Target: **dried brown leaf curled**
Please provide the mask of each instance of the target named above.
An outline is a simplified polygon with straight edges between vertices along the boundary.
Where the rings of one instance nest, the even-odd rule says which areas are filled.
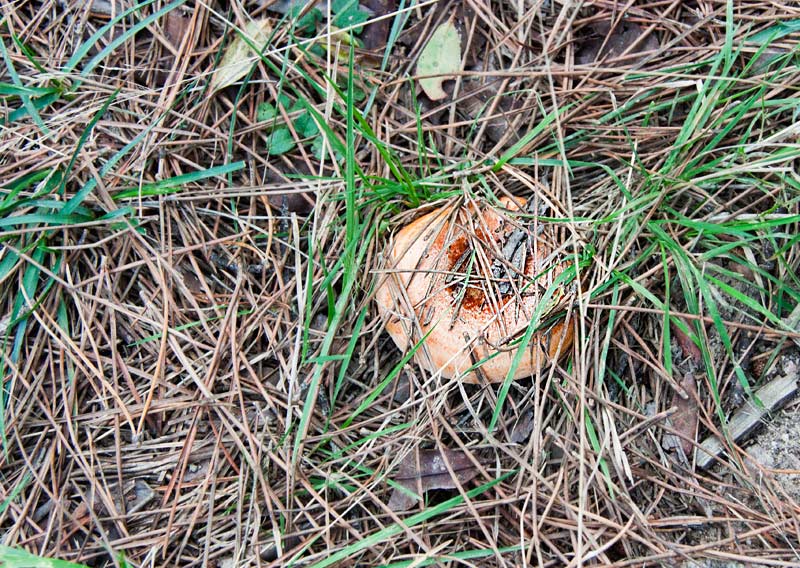
[[[191,22],[191,18],[185,16],[178,12],[173,10],[165,16],[163,26],[165,35],[167,39],[175,48],[179,47],[184,37],[190,30]]]
[[[673,324],[671,327],[672,328],[672,332],[681,350],[683,357],[688,359],[690,364],[691,364],[698,368],[702,363],[702,355],[699,348],[691,339],[688,335],[681,330],[678,326]]]
[[[676,410],[669,420],[671,426],[675,433],[664,434],[661,446],[668,450],[680,447],[688,458],[692,456],[693,442],[696,436],[699,418],[699,411],[697,403],[697,396],[696,381],[693,374],[687,373],[680,382],[680,387],[688,394],[688,398],[681,397],[677,392],[673,393],[672,405]]]
[[[382,17],[397,11],[397,0],[364,0],[360,4],[373,12],[372,21],[365,25],[361,37],[365,50],[376,52],[382,52],[386,46],[388,39],[392,23],[392,19]]]
[[[510,437],[512,443],[521,444],[528,440],[532,433],[535,425],[534,418],[534,414],[532,409],[527,409],[519,418],[512,430]]]
[[[473,462],[467,454],[459,450],[435,449],[410,452],[401,463],[398,473],[392,480],[404,487],[408,492],[396,488],[393,492],[388,505],[393,511],[404,511],[410,509],[418,500],[407,492],[417,494],[436,489],[454,489],[474,478],[479,474]],[[453,471],[455,478],[449,473],[445,460],[449,463]]]

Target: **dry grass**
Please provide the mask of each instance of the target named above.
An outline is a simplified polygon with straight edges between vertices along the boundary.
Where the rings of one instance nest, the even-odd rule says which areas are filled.
[[[696,375],[701,436],[717,431],[743,376],[757,385],[799,337],[778,322],[798,303],[798,221],[796,36],[786,35],[769,45],[782,61],[748,66],[760,47],[743,39],[800,16],[793,2],[736,1],[727,39],[725,2],[434,2],[412,9],[382,72],[379,59],[357,52],[355,86],[374,97],[361,122],[348,120],[346,104],[326,76],[347,89],[348,63],[333,48],[316,57],[302,52],[287,23],[256,3],[189,3],[136,32],[131,27],[168,3],[152,2],[88,45],[86,40],[110,18],[92,12],[87,2],[3,2],[0,32],[7,54],[0,83],[63,90],[34,117],[7,120],[0,131],[0,180],[4,198],[21,200],[46,187],[48,202],[23,202],[1,215],[40,214],[44,217],[3,225],[0,277],[4,338],[4,453],[0,462],[3,544],[92,565],[160,566],[219,565],[470,565],[474,566],[673,565],[685,560],[797,565],[799,506],[736,446],[710,471],[699,471],[661,447],[674,391],[689,372]],[[383,330],[370,296],[385,272],[381,251],[395,228],[445,199],[488,199],[506,192],[529,195],[536,190],[549,200],[569,249],[586,259],[572,312],[578,338],[567,359],[511,386],[491,432],[500,387],[447,382],[409,362],[386,389],[361,407],[403,358]],[[388,508],[393,471],[415,448],[459,448],[472,456],[479,475],[458,490],[431,492],[415,511],[397,514]],[[279,92],[304,99],[317,110],[335,147],[345,150],[351,123],[352,151],[316,157],[308,142],[279,157],[267,153],[268,127],[255,119],[259,103],[277,101]],[[468,63],[450,98],[438,105],[412,95],[408,81],[427,36],[452,14],[463,30]],[[274,37],[245,86],[205,92],[229,24],[243,26],[248,15],[274,17]],[[643,38],[617,57],[579,65],[602,23],[623,17]],[[693,372],[673,348],[664,307],[699,338],[706,364]],[[500,168],[491,165],[547,116],[556,118]],[[734,282],[755,281],[754,308],[707,277]],[[87,183],[94,184],[72,216],[55,215]],[[9,198],[13,184],[36,171],[47,177]],[[168,191],[152,183],[199,172]],[[81,45],[91,46],[67,75],[62,71]],[[24,107],[20,96],[7,96],[2,114]],[[521,420],[533,421],[530,434],[511,440]],[[90,68],[84,65],[117,38],[121,41]]]

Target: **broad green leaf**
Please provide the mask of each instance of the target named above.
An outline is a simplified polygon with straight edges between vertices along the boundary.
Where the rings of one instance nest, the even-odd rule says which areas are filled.
[[[296,131],[304,138],[311,138],[319,133],[319,129],[314,119],[310,113],[305,112],[296,119],[293,124]]]
[[[333,0],[331,3],[331,9],[333,13],[337,14],[345,12],[349,9],[358,7],[358,0]]]
[[[461,39],[458,31],[451,20],[438,27],[419,56],[416,72],[417,76],[424,76],[439,75],[435,77],[420,78],[420,85],[428,97],[432,100],[440,100],[448,96],[442,88],[442,83],[447,78],[442,76],[457,73],[462,70],[461,52]]]
[[[768,44],[793,33],[800,31],[800,19],[783,20],[768,28],[751,36],[745,40],[748,43],[754,43],[760,45]]]
[[[258,105],[256,118],[258,122],[262,122],[273,119],[277,114],[277,110],[275,106],[267,102],[263,102]]]
[[[256,117],[258,122],[262,122],[270,120],[274,118],[277,114],[277,108],[269,102],[263,102],[258,105],[257,110],[257,115]]]
[[[303,16],[299,16],[305,6],[301,5],[295,5],[289,10],[289,15],[292,19],[296,19],[295,24],[295,32],[307,34],[314,32],[318,23],[322,21],[323,15],[321,11],[317,8],[313,8]]]
[[[366,93],[362,90],[354,87],[352,95],[352,100],[357,103],[364,101],[366,98]]]
[[[335,26],[341,28],[348,28],[354,26],[359,26],[353,28],[353,33],[358,34],[363,30],[363,26],[360,26],[369,19],[369,15],[356,7],[352,7],[339,14],[337,14],[333,21]]]
[[[268,40],[268,33],[271,29],[267,18],[255,21],[250,21],[244,26],[243,35],[237,31],[237,37],[233,39],[226,49],[219,66],[215,72],[211,81],[210,88],[211,92],[230,86],[246,75],[255,61],[258,54],[254,51],[254,47],[259,50],[263,48]]]
[[[267,138],[267,147],[269,155],[279,155],[284,154],[292,150],[295,146],[295,142],[290,132],[287,128],[283,127],[275,129]]]
[[[256,117],[258,122],[261,122],[273,119],[278,115],[278,110],[276,106],[270,102],[262,102],[257,107],[257,113]],[[281,93],[278,97],[278,104],[283,107],[294,111],[294,108],[290,108],[291,102],[290,98],[284,94]]]
[[[313,140],[311,149],[313,154],[317,159],[321,161],[325,153],[325,149],[324,141],[322,136],[318,136]],[[334,158],[337,163],[341,162],[343,158],[343,154],[338,150],[334,148],[333,151]],[[330,149],[330,145],[328,148]]]
[[[22,549],[13,548],[5,545],[0,545],[0,565],[10,568],[86,568],[85,565],[54,559],[36,556]]]

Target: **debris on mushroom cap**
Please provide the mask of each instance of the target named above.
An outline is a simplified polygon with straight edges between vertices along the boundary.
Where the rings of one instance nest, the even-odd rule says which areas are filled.
[[[424,342],[414,355],[419,365],[448,378],[460,376],[466,382],[480,383],[479,373],[491,383],[505,380],[517,351],[512,342],[525,332],[536,310],[539,299],[565,267],[549,243],[522,214],[528,201],[521,198],[500,198],[500,204],[507,212],[488,206],[446,206],[422,216],[399,231],[387,253],[388,275],[377,291],[376,300],[388,332],[400,349],[409,350],[425,336]],[[568,350],[574,337],[570,321],[560,321],[533,334],[513,378],[527,376]],[[479,372],[472,368],[480,361]],[[542,315],[553,309],[551,305]]]

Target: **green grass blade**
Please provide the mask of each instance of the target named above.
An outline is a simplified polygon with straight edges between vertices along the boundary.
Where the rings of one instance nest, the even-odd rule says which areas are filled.
[[[86,565],[34,555],[22,549],[14,548],[4,545],[0,545],[0,565],[7,568],[88,568]]]
[[[522,339],[516,347],[516,351],[510,368],[503,383],[498,391],[497,402],[488,427],[490,433],[494,430],[499,419],[506,398],[510,389],[515,373],[527,351],[529,345],[534,333],[539,327],[551,300],[557,290],[567,287],[575,278],[578,268],[572,263],[556,277],[553,282],[542,295],[532,315]]]
[[[27,116],[31,115],[33,110],[33,116],[36,116],[39,110],[46,108],[62,97],[61,92],[56,92],[32,99],[31,100],[31,106],[24,106],[15,110],[8,114],[8,117],[0,123],[9,124],[21,120]]]
[[[100,62],[140,31],[161,18],[171,11],[185,3],[187,0],[176,0],[156,11],[130,27],[123,33],[113,39],[96,55],[85,64],[80,73],[81,77],[87,77]],[[66,65],[64,70],[68,73],[72,71],[83,58],[106,32],[106,28],[117,22],[113,20],[101,28],[86,41],[76,52]],[[149,0],[125,11],[115,20],[119,20],[141,10],[141,8],[153,2]],[[79,80],[73,86],[74,91],[80,84]]]
[[[82,215],[72,214],[34,213],[7,217],[0,219],[0,228],[5,228],[31,224],[36,225],[65,225],[76,224],[90,221],[93,219]]]
[[[364,398],[356,409],[345,421],[343,427],[346,428],[352,423],[354,419],[370,406],[372,403],[397,376],[421,346],[433,330],[433,326],[413,347],[406,352],[402,358],[392,369],[376,388],[368,395]]]
[[[245,167],[245,163],[241,161],[212,167],[205,170],[199,170],[175,176],[153,183],[145,184],[140,187],[131,188],[122,190],[113,196],[113,200],[121,200],[142,197],[140,196],[162,195],[174,193],[180,190],[183,185],[214,177],[221,177],[240,170]]]
[[[319,352],[320,358],[328,355],[339,327],[352,301],[350,295],[357,280],[353,277],[343,278],[341,290],[337,298],[332,315],[329,320],[328,328]],[[314,397],[317,393],[325,365],[321,362],[317,362],[314,367],[311,379],[307,386],[307,393],[293,447],[292,458],[293,463],[297,463],[299,452],[303,442],[304,433],[311,419],[311,413],[314,407]],[[372,239],[377,229],[376,224],[370,224],[370,219],[365,219],[365,224],[369,228],[362,242],[367,243]],[[359,266],[367,252],[368,246],[361,246],[354,261],[354,265]],[[287,432],[292,425],[287,424]]]
[[[775,41],[791,34],[800,31],[800,19],[792,20],[780,20],[774,25],[751,36],[745,40],[748,43],[752,43],[765,46]]]
[[[59,89],[43,87],[27,87],[20,85],[14,85],[6,83],[0,83],[0,96],[32,97],[41,96],[58,92]]]
[[[559,109],[544,116],[535,127],[528,132],[518,141],[514,144],[505,152],[501,156],[491,169],[496,172],[512,159],[516,157],[519,152],[532,140],[538,136],[559,116],[571,107],[571,105],[567,105]]]
[[[614,487],[607,461],[602,455],[602,446],[596,431],[588,409],[584,408],[584,422],[589,440],[593,450],[597,457],[600,468],[606,482],[612,500],[615,495]]]
[[[381,565],[379,568],[415,568],[435,565],[440,566],[452,561],[457,561],[458,564],[477,566],[477,564],[467,562],[469,561],[483,558],[494,557],[498,554],[517,554],[525,551],[522,546],[510,546],[493,549],[478,549],[457,551],[447,554],[439,555],[422,559],[418,558]]]
[[[325,568],[347,559],[352,560],[352,556],[362,550],[373,547],[410,528],[446,513],[453,508],[463,504],[464,498],[461,494],[430,508],[411,516],[399,523],[393,524],[362,539],[344,548],[325,559],[314,564],[309,568]],[[504,474],[498,478],[466,492],[467,498],[471,499],[480,495],[506,479],[517,472],[513,470]]]
[[[369,309],[365,306],[361,311],[352,330],[351,338],[341,360],[346,362],[350,361],[355,351],[359,337],[368,313]],[[348,368],[347,364],[342,364],[338,375],[331,400],[331,408],[334,410],[339,393],[346,377]]]
[[[598,389],[603,385],[606,371],[606,364],[611,341],[611,336],[618,310],[611,309],[608,316],[608,320],[606,324],[606,330],[601,349],[597,383]],[[618,306],[619,298],[619,289],[620,291],[619,281],[614,283],[612,294],[611,305]]]
[[[105,102],[98,112],[94,115],[81,135],[69,163],[63,176],[59,187],[57,191],[60,195],[64,193],[69,174],[72,170],[78,158],[80,152],[87,140],[91,132],[116,98],[119,92],[117,88]],[[79,191],[67,201],[62,210],[63,214],[70,214],[81,204],[88,193],[88,192]]]
[[[668,376],[673,376],[673,368],[671,338],[671,320],[670,307],[671,303],[670,286],[670,279],[668,257],[663,247],[661,249],[662,265],[664,276],[664,296],[662,326],[662,343],[663,363],[665,371]]]
[[[50,136],[50,131],[44,123],[36,108],[32,103],[30,95],[24,94],[19,94],[20,98],[26,111],[31,115],[35,123],[40,129],[45,136]],[[19,88],[23,87],[21,80],[8,53],[4,41],[0,35],[0,55],[3,59],[10,77],[14,85]],[[4,23],[5,17],[0,22],[0,24]]]
[[[0,505],[0,515],[3,515],[8,507],[27,485],[30,481],[32,477],[31,471],[26,471],[21,478]]]
[[[63,73],[71,73],[82,59],[87,56],[94,46],[99,41],[117,25],[124,20],[136,12],[153,3],[157,0],[146,0],[138,4],[135,4],[126,10],[120,13],[100,28],[78,47],[62,69]]]

